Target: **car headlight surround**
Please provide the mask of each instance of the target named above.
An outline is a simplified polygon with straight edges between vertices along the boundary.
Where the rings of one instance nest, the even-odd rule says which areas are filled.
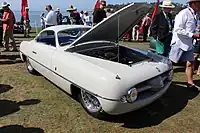
[[[128,92],[128,93],[126,97],[127,102],[131,103],[135,101],[137,99],[138,93],[136,89],[137,88],[131,88]]]
[[[122,103],[132,103],[137,100],[138,93],[136,89],[137,88],[131,88],[127,93],[127,95],[122,96],[120,100]]]

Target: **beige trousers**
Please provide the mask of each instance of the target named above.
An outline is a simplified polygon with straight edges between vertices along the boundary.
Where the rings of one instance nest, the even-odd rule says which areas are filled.
[[[9,51],[9,40],[11,40],[11,44],[13,48],[13,50],[16,50],[17,49],[16,46],[15,40],[13,35],[13,31],[11,30],[4,30],[3,33],[3,44],[7,51],[8,49]]]

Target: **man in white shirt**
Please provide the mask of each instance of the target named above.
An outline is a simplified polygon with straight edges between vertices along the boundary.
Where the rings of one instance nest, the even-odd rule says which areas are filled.
[[[174,27],[172,40],[171,43],[171,50],[169,56],[169,58],[172,62],[177,63],[180,61],[186,61],[186,73],[188,82],[187,87],[187,88],[192,89],[198,91],[200,91],[200,87],[194,84],[193,78],[193,74],[194,56],[194,48],[193,43],[194,39],[200,39],[200,35],[199,33],[195,33],[195,30],[197,26],[197,18],[196,13],[200,11],[200,0],[189,0],[188,5],[189,3],[189,6],[181,11],[179,13],[176,17],[175,19],[175,23]]]
[[[84,25],[92,26],[92,18],[88,13],[86,10],[84,13]]]
[[[48,13],[45,18],[43,16],[43,18],[45,22],[46,28],[48,27],[57,25],[57,16],[55,10],[54,12],[51,5],[47,5],[46,8],[46,9],[48,12]]]

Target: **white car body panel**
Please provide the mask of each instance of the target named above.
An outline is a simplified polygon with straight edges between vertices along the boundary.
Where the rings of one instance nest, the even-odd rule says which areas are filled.
[[[135,101],[137,102],[131,103],[124,103],[117,101],[106,100],[102,98],[98,98],[104,108],[103,108],[105,112],[107,112],[109,114],[113,115],[117,115],[133,111],[141,108],[145,106],[150,104],[159,98],[166,92],[169,87],[171,83],[170,81],[163,89],[151,97],[145,99],[139,100]]]
[[[126,95],[129,90],[139,84],[162,74],[171,70],[170,66],[163,62],[158,62],[146,60],[136,63],[130,66],[116,62],[111,61],[93,57],[84,55],[76,52],[70,52],[64,50],[82,45],[75,43],[80,42],[82,43],[85,36],[88,39],[93,30],[97,38],[98,35],[98,31],[97,33],[98,26],[93,28],[76,40],[72,45],[68,45],[61,47],[59,44],[57,34],[58,32],[66,29],[81,28],[90,28],[87,26],[67,26],[58,26],[50,27],[42,31],[49,30],[53,30],[55,33],[56,43],[55,47],[42,43],[38,43],[35,39],[31,41],[25,41],[20,44],[20,54],[21,58],[25,61],[24,56],[29,58],[31,63],[32,67],[55,84],[68,93],[72,94],[71,86],[72,84],[80,88],[85,90],[98,98],[101,104],[104,111],[110,114],[120,114],[128,112],[140,108],[149,104],[157,99],[165,93],[170,85],[171,81],[167,82],[163,88],[157,93],[144,99],[139,99],[133,103],[124,103],[120,101],[122,96]],[[117,12],[116,14],[106,20],[100,24],[99,23],[100,27],[110,21],[117,16]],[[121,10],[123,14],[125,10],[133,10],[133,4]],[[112,36],[109,41],[112,41],[116,36]],[[41,35],[39,34],[36,38]],[[122,27],[121,29],[126,29]]]

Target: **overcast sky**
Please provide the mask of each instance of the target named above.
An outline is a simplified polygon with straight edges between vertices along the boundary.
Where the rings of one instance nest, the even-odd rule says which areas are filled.
[[[59,8],[63,10],[65,9],[71,4],[78,8],[80,10],[92,10],[96,1],[97,0],[28,0],[29,8],[30,6],[30,11],[40,11],[44,10],[44,6],[47,4],[52,4],[53,6],[53,8]],[[156,0],[124,0],[107,0],[107,3],[113,4],[120,3],[137,2],[156,2]],[[21,2],[21,0],[0,0],[0,4],[1,3],[5,1],[11,4],[11,8],[14,10],[20,10]],[[173,2],[179,2],[184,3],[184,1],[180,0],[176,0]]]

